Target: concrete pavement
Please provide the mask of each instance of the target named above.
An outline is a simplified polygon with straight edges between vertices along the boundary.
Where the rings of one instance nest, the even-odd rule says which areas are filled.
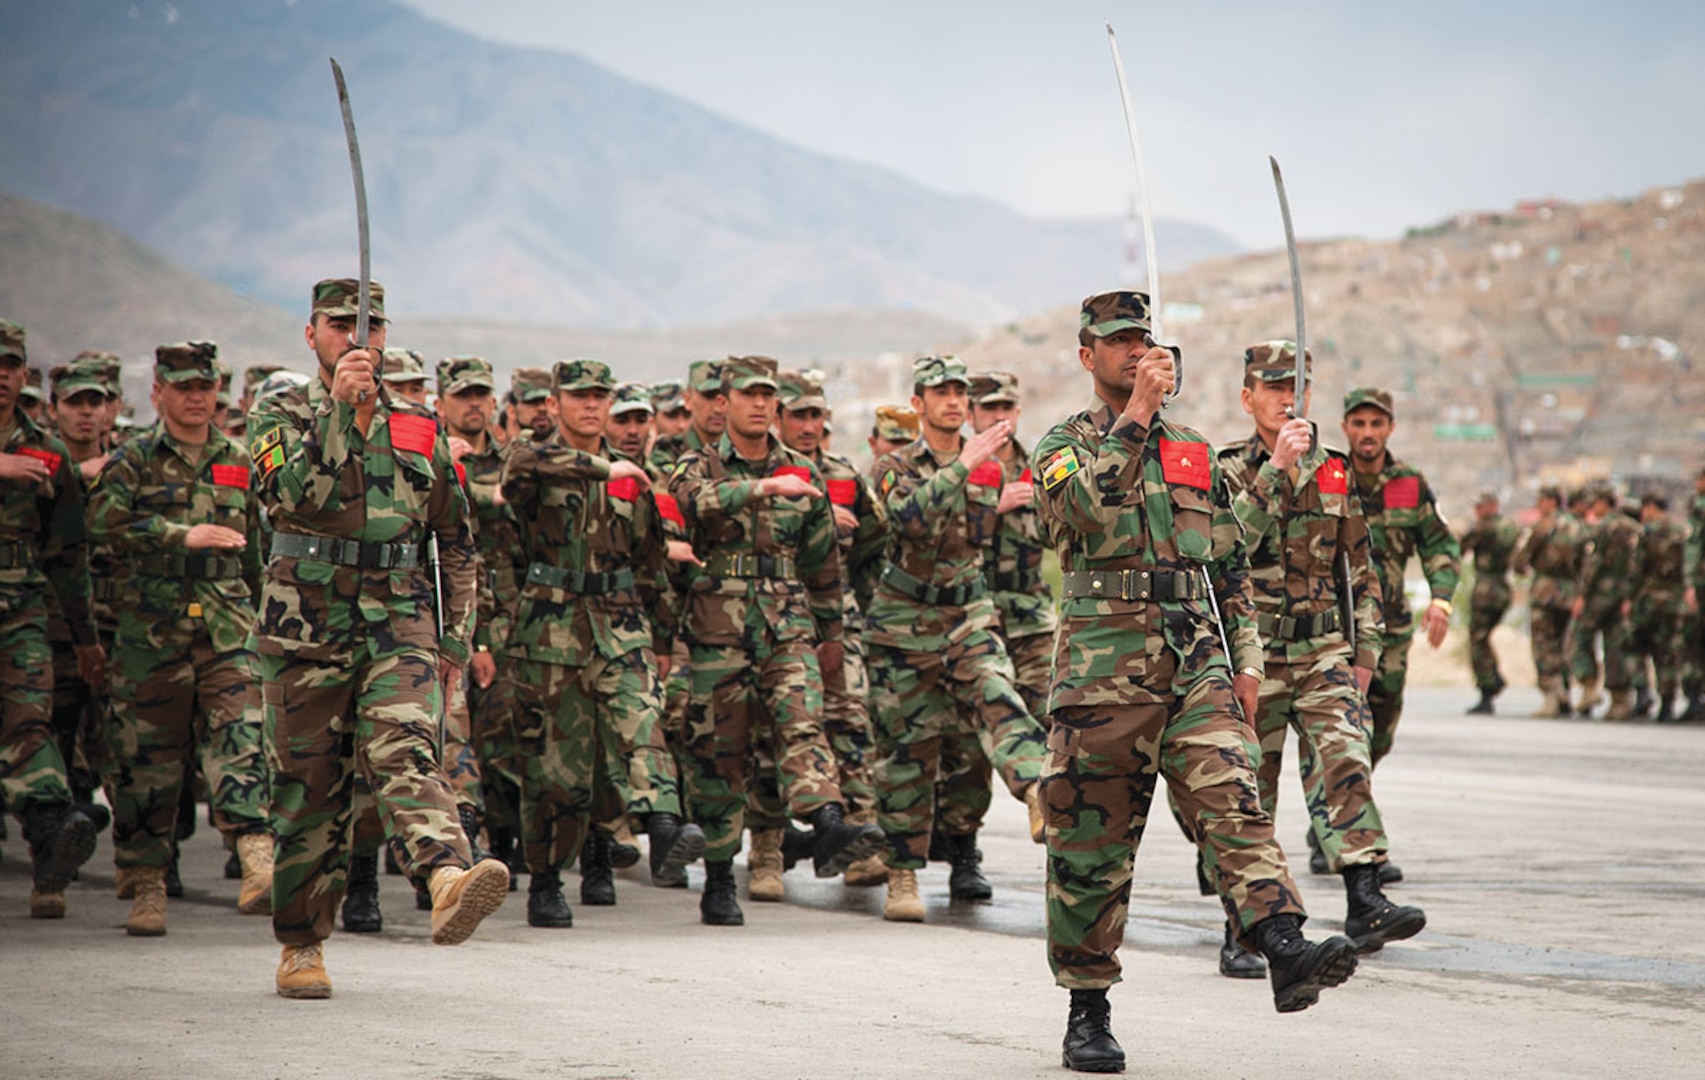
[[[219,877],[224,854],[206,825],[185,847],[187,898],[169,904],[167,938],[128,939],[105,842],[70,895],[70,917],[56,924],[26,918],[27,856],[14,824],[0,873],[0,1078],[354,1078],[996,1077],[1056,1076],[1066,997],[1049,980],[1042,939],[1042,854],[1025,836],[1022,806],[1000,795],[982,843],[997,899],[985,905],[948,905],[944,868],[921,875],[931,922],[896,926],[880,920],[882,890],[851,890],[795,870],[787,904],[745,904],[747,927],[710,929],[697,923],[698,870],[690,892],[654,890],[633,874],[618,875],[618,908],[580,908],[575,874],[566,877],[577,926],[561,932],[526,927],[523,890],[461,948],[436,948],[402,878],[384,879],[385,933],[334,936],[325,952],[337,995],[328,1002],[285,1002],[271,990],[277,954],[266,920],[236,914],[236,884]],[[1265,983],[1226,981],[1215,970],[1219,909],[1195,893],[1191,851],[1161,807],[1136,866],[1123,983],[1112,992],[1115,1030],[1131,1058],[1131,1075],[1207,1077],[1694,1077],[1705,1057],[1705,943],[1695,929],[1705,909],[1705,728],[1462,716],[1471,691],[1416,692],[1392,755],[1375,786],[1407,882],[1392,892],[1428,910],[1429,930],[1364,962],[1356,977],[1303,1015],[1276,1015]],[[1341,884],[1298,870],[1316,934],[1338,928],[1344,910]],[[1300,795],[1292,772],[1281,795],[1280,835],[1294,859],[1301,850]],[[1538,696],[1511,691],[1500,707],[1524,714]]]

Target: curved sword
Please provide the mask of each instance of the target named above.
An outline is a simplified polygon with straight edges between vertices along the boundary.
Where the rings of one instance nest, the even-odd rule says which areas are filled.
[[[1273,156],[1269,158],[1282,216],[1286,239],[1291,276],[1296,326],[1295,351],[1294,403],[1291,412],[1292,418],[1306,418],[1306,392],[1308,388],[1306,362],[1306,329],[1299,257],[1286,190],[1279,164]]]
[[[1161,323],[1161,300],[1155,239],[1148,187],[1134,110],[1114,29],[1109,22],[1106,27],[1139,189],[1139,205],[1145,250],[1145,276],[1150,305],[1151,337],[1156,343],[1164,341]],[[1163,407],[1172,403],[1181,391],[1184,379],[1183,364],[1175,354],[1175,387],[1163,400]]]
[[[338,62],[332,57],[331,64],[345,131],[355,194],[358,230],[359,264],[357,325],[354,346],[366,350],[370,339],[370,321],[369,310],[371,287],[369,216],[360,151],[349,93],[344,75]]]

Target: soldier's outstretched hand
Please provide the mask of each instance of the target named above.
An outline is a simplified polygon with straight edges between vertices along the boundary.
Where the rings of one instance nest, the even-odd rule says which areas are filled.
[[[37,458],[21,454],[0,453],[0,479],[15,480],[28,484],[34,484],[47,480],[50,474],[46,463]]]
[[[758,492],[762,496],[787,498],[796,497],[820,497],[823,493],[803,477],[793,473],[783,473],[764,478],[759,483]]]
[[[610,480],[632,479],[638,482],[642,490],[648,490],[651,485],[650,477],[641,466],[633,462],[624,460],[619,460],[611,463]]]
[[[961,451],[960,459],[968,469],[974,469],[991,459],[996,452],[1010,440],[1014,429],[1011,422],[1003,420],[976,434],[966,441]]]
[[[184,546],[190,550],[205,550],[209,549],[230,550],[239,550],[246,547],[247,539],[243,533],[225,526],[210,524],[199,524],[191,527],[185,537]]]
[[[99,643],[90,645],[75,645],[74,651],[80,677],[92,687],[101,687],[104,681],[107,659],[103,648]]]

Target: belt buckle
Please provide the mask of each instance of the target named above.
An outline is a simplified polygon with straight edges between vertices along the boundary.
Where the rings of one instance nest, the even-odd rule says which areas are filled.
[[[320,540],[316,537],[308,539],[306,547],[306,553],[305,557],[314,558],[319,555],[320,547]]]

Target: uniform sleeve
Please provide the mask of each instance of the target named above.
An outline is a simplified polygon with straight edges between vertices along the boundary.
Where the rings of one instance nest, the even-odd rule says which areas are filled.
[[[1278,469],[1269,460],[1263,462],[1248,483],[1239,482],[1234,485],[1233,508],[1240,523],[1244,528],[1252,544],[1264,539],[1278,538],[1283,514],[1282,499],[1284,472]]]
[[[307,515],[322,512],[337,493],[340,475],[352,455],[351,440],[356,414],[354,407],[327,395],[314,413],[308,431],[304,434],[288,410],[285,396],[272,397],[257,403],[250,415],[248,430],[253,461],[262,499],[269,506],[277,505],[287,513]]]
[[[97,543],[108,545],[118,552],[132,555],[157,553],[167,549],[183,549],[190,528],[190,524],[171,520],[163,515],[145,512],[136,504],[136,492],[145,482],[141,443],[133,440],[115,449],[90,491],[88,508],[91,538]]]
[[[95,644],[97,640],[92,612],[85,511],[85,496],[81,477],[63,446],[49,443],[61,458],[53,482],[53,497],[41,499],[38,516],[45,528],[39,539],[44,571],[59,601],[60,610],[70,627],[74,643],[79,646]]]
[[[1142,451],[1148,440],[1149,428],[1127,418],[1120,418],[1094,451],[1064,426],[1055,428],[1038,445],[1035,458],[1041,462],[1039,477],[1039,510],[1044,519],[1080,534],[1102,532],[1125,514],[1124,496],[1141,485]]]
[[[1339,546],[1347,555],[1350,591],[1354,606],[1355,626],[1355,666],[1371,670],[1377,670],[1383,649],[1384,626],[1381,587],[1372,563],[1371,538],[1359,497],[1353,488],[1347,493],[1348,512],[1339,525]],[[1395,597],[1392,602],[1405,603],[1405,598]]]
[[[668,487],[682,514],[690,522],[738,513],[762,497],[759,493],[762,480],[712,479],[708,474],[701,452],[691,452],[681,458],[672,474]],[[680,462],[690,463],[684,470]]]
[[[925,481],[915,468],[894,455],[888,455],[878,470],[882,478],[882,498],[893,529],[900,535],[913,540],[926,539],[941,532],[952,518],[965,513],[969,470],[962,459],[957,459]]]
[[[842,639],[843,598],[840,561],[835,524],[831,505],[827,497],[812,498],[804,519],[799,550],[799,571],[808,593],[810,608],[822,642],[836,642]],[[812,483],[822,489],[821,478],[813,467]]]
[[[1692,515],[1689,531],[1684,547],[1684,574],[1686,585],[1697,590],[1705,590],[1705,583],[1702,579],[1705,569],[1701,564],[1705,559],[1705,515],[1697,512]]]
[[[887,543],[892,531],[883,504],[877,500],[874,490],[864,476],[857,476],[857,493],[853,510],[859,521],[846,552],[848,581],[861,606],[868,606],[880,575]]]
[[[1222,624],[1231,648],[1231,659],[1234,671],[1252,668],[1258,671],[1264,668],[1265,652],[1259,635],[1253,590],[1249,575],[1248,550],[1241,525],[1231,507],[1231,496],[1224,471],[1215,460],[1211,465],[1212,475],[1211,488],[1214,507],[1212,520],[1213,550],[1225,553],[1210,563],[1208,568],[1218,602]]]
[[[265,512],[257,493],[252,486],[246,491],[245,504],[245,533],[246,544],[239,556],[242,576],[256,605],[258,606],[268,555],[263,549],[267,541],[262,516]]]
[[[667,657],[672,648],[676,623],[675,593],[667,573],[667,536],[663,517],[653,494],[648,494],[637,501],[634,565],[636,586],[648,611],[651,623],[654,654]]]
[[[444,610],[442,619],[444,630],[439,642],[440,651],[457,666],[465,667],[470,657],[476,614],[477,599],[475,577],[478,559],[471,522],[471,510],[461,483],[455,472],[445,436],[441,429],[435,438],[432,456],[435,478],[428,500],[426,525],[437,537]]]

